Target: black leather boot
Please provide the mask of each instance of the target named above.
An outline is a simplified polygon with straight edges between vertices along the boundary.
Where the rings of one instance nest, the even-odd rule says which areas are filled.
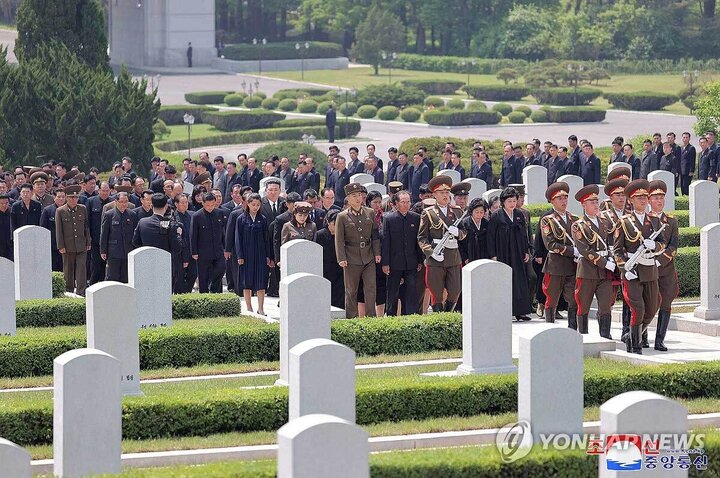
[[[649,348],[647,326],[643,326],[643,331],[641,341],[641,347],[644,348]]]
[[[568,314],[567,318],[568,322],[568,327],[574,330],[577,330],[577,308],[569,308],[568,310]]]
[[[435,303],[437,304],[432,304],[432,308],[433,312],[441,312],[445,309],[444,308],[442,303]]]
[[[546,323],[554,323],[555,321],[555,308],[545,308],[544,315]]]
[[[588,334],[588,314],[584,314],[582,315],[578,315],[577,318],[578,332],[582,334]]]
[[[629,307],[623,300],[622,311],[622,332],[621,339],[624,343],[626,335],[629,338],[630,330],[631,316],[631,312]]]
[[[643,329],[643,325],[637,325],[632,327],[631,328],[631,336],[633,353],[642,355],[642,338],[641,340]]]
[[[601,337],[612,340],[611,333],[611,314],[601,314],[603,315],[598,314],[598,319],[599,329]]]
[[[626,352],[629,353],[633,353],[632,336],[630,332],[627,332],[629,333],[623,335],[621,340],[625,343],[626,347]]]
[[[452,312],[455,310],[456,304],[455,302],[451,302],[447,301],[445,304],[445,311],[448,312]]]
[[[670,312],[666,311],[660,310],[658,314],[657,324],[656,328],[654,349],[660,351],[664,352],[668,350],[664,344],[664,340],[667,330],[669,324]]]

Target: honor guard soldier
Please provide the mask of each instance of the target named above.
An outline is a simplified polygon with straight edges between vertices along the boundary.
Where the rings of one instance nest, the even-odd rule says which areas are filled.
[[[67,292],[73,292],[84,297],[87,284],[86,266],[87,254],[91,247],[91,238],[88,223],[88,215],[86,207],[78,204],[79,194],[81,190],[81,185],[73,185],[65,187],[66,199],[67,203],[57,209],[55,221],[57,247],[63,258],[63,270]]]
[[[581,203],[585,215],[572,225],[572,234],[580,256],[577,267],[575,290],[575,296],[578,318],[578,331],[583,334],[588,334],[588,315],[592,302],[593,296],[597,297],[598,305],[598,324],[601,337],[613,340],[610,334],[611,322],[611,311],[615,295],[612,285],[612,274],[616,267],[610,248],[607,242],[608,232],[608,222],[600,216],[599,195],[599,185],[589,185],[582,188],[576,193],[575,198]]]
[[[344,269],[346,318],[353,318],[358,316],[358,288],[361,278],[363,283],[363,290],[366,304],[370,304],[366,309],[366,315],[375,317],[376,287],[376,269],[375,265],[381,261],[381,247],[379,234],[372,209],[363,206],[363,187],[357,183],[350,183],[344,186],[343,192],[348,202],[349,207],[337,214],[335,240],[337,263]]]
[[[656,259],[659,265],[658,276],[658,284],[661,299],[656,328],[654,349],[660,351],[667,351],[664,341],[670,318],[672,301],[679,293],[679,286],[674,261],[679,243],[679,231],[678,220],[673,216],[663,212],[667,188],[663,180],[650,181],[649,198],[652,213],[656,214],[662,224],[666,225],[663,234],[665,249],[662,254],[657,255]]]
[[[618,266],[621,270],[623,294],[631,310],[630,335],[623,338],[628,352],[642,354],[641,336],[653,319],[659,307],[658,268],[653,250],[663,250],[660,219],[646,211],[648,203],[649,181],[639,178],[629,183],[625,189],[625,194],[631,202],[633,211],[623,216],[614,234],[614,255]],[[628,264],[632,259],[633,263]]]
[[[469,192],[472,184],[466,183],[461,182],[456,184],[451,187],[451,192],[454,198],[454,203],[455,207],[460,208],[462,212],[466,211],[468,203]]]
[[[608,173],[606,181],[606,186],[612,182],[620,179],[625,180],[626,185],[631,179],[631,168],[628,166],[618,166]],[[629,202],[625,200],[624,193],[621,197],[622,201],[619,199],[614,203],[611,197],[608,194],[608,199],[603,201],[600,206],[601,211],[605,211],[613,208],[614,205],[617,208],[618,203],[622,202],[625,212],[630,212]]]
[[[448,176],[440,175],[431,179],[428,185],[436,200],[436,204],[423,210],[418,233],[418,243],[426,258],[426,286],[430,290],[433,311],[437,312],[454,310],[458,298],[461,291],[461,273],[462,261],[458,246],[458,241],[464,239],[466,234],[457,227],[464,214],[461,209],[450,205],[450,193],[452,185],[452,179]],[[443,290],[447,290],[447,299],[443,306]]]
[[[545,321],[551,323],[555,321],[555,315],[561,293],[568,304],[568,327],[577,329],[577,311],[574,305],[575,277],[577,265],[575,261],[579,254],[573,242],[571,234],[571,226],[578,218],[567,211],[569,191],[569,185],[564,182],[555,182],[548,187],[545,194],[547,199],[553,206],[553,210],[540,218],[542,239],[548,254],[543,267],[543,289],[546,299],[544,309]]]

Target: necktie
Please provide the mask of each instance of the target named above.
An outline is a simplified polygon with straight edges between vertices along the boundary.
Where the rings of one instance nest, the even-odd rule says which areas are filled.
[[[272,209],[273,215],[276,215],[277,213],[276,207],[276,203],[272,203]]]

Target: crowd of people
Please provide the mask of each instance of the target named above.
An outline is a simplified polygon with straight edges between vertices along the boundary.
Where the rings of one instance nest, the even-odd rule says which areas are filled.
[[[490,159],[481,142],[473,144],[471,165],[466,175],[454,143],[447,143],[439,161],[433,162],[424,146],[409,154],[390,147],[385,166],[370,143],[362,161],[357,147],[350,147],[346,159],[335,144],[330,145],[323,189],[313,158],[301,154],[294,169],[288,157],[265,158],[258,167],[257,159],[240,153],[234,161],[201,153],[198,160],[186,159],[180,173],[164,159],[152,158],[149,179],[138,176],[129,157],[115,164],[109,180],[99,181],[97,171],[82,172],[53,160],[39,167],[18,167],[0,182],[0,256],[13,259],[13,230],[26,225],[38,225],[51,230],[52,269],[64,273],[66,290],[83,296],[86,286],[103,280],[127,281],[127,256],[135,247],[154,246],[172,252],[172,292],[223,292],[223,285],[244,297],[248,311],[253,311],[252,296],[257,296],[257,313],[264,314],[264,296],[278,296],[280,245],[295,239],[314,240],[323,247],[323,274],[331,282],[331,305],[345,309],[347,317],[408,314],[460,310],[461,266],[478,259],[494,259],[513,267],[512,308],[515,320],[529,320],[532,312],[550,323],[564,317],[557,311],[567,309],[568,326],[587,334],[590,302],[597,296],[599,333],[610,339],[610,309],[622,289],[624,339],[630,351],[641,352],[649,322],[660,308],[654,348],[662,350],[672,300],[678,289],[672,263],[677,245],[677,221],[662,212],[666,186],[645,179],[652,170],[665,169],[674,173],[679,187],[685,192],[699,162],[699,177],[716,180],[718,165],[714,133],[700,137],[700,156],[690,144],[690,133],[682,134],[682,146],[675,144],[672,132],[663,143],[659,134],[644,143],[640,158],[622,138],[614,139],[611,162],[626,163],[613,169],[603,189],[610,199],[599,205],[600,163],[589,142],[570,136],[566,147],[536,140],[523,146],[505,142],[499,178],[494,177]],[[547,201],[552,205],[533,232],[521,182],[522,168],[535,163],[548,169]],[[475,177],[503,190],[498,196],[468,201],[469,183],[453,184],[449,176],[434,174],[436,170],[456,169],[462,177]],[[568,186],[556,180],[564,174],[578,174],[586,185],[576,196],[585,210],[580,219],[567,212]],[[349,180],[356,173],[370,173],[376,183],[387,185],[387,197]],[[631,267],[622,267],[632,256]]]

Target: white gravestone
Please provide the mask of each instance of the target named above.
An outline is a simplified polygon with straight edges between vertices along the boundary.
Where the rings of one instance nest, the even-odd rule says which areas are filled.
[[[330,291],[331,285],[329,281],[321,276],[305,273],[296,273],[287,276],[280,281],[279,289],[280,295],[280,378],[276,381],[277,385],[287,386],[289,381],[289,352],[291,348],[306,340],[319,338],[330,339],[330,326],[331,318]]]
[[[313,241],[302,239],[296,239],[283,244],[280,249],[280,257],[281,279],[283,279],[290,275],[298,273],[306,273],[323,277],[323,251],[322,246]]]
[[[172,258],[170,253],[159,248],[144,246],[129,252],[128,257],[128,285],[136,289],[136,322],[139,329],[162,327],[172,325]]]
[[[567,183],[569,187],[568,210],[575,215],[582,215],[583,211],[582,207],[579,202],[575,199],[575,195],[583,186],[583,180],[581,177],[574,175],[563,175],[556,180],[559,182],[563,182]]]
[[[0,467],[2,467],[2,476],[5,478],[31,478],[32,474],[31,469],[31,455],[25,449],[14,443],[6,439],[0,438]]]
[[[54,377],[53,449],[54,463],[54,475],[61,477],[78,477],[101,474],[118,474],[121,470],[121,461],[122,415],[120,381],[120,362],[115,358],[102,351],[91,349],[77,349],[64,353],[54,360]]]
[[[368,183],[373,183],[375,178],[371,175],[366,173],[358,173],[351,176],[349,182],[352,183],[358,183],[362,185]]]
[[[277,461],[277,476],[281,478],[369,478],[369,445],[367,432],[359,426],[337,417],[321,414],[311,414],[292,420],[279,429],[277,435],[278,450]]]
[[[512,289],[512,268],[505,264],[487,259],[470,262],[462,270],[463,362],[457,369],[457,374],[506,373],[511,373],[517,370],[512,360],[512,306],[511,301],[496,300],[497,297]]]
[[[488,203],[488,206],[490,206],[493,198],[499,198],[500,195],[502,191],[502,189],[492,189],[488,190],[482,194],[482,198]]]
[[[538,441],[541,434],[562,433],[570,434],[583,432],[584,389],[583,374],[583,338],[574,330],[563,327],[558,327],[537,331],[537,329],[519,336],[518,405],[518,419],[530,422],[533,439]]]
[[[14,246],[15,300],[40,299],[52,299],[51,250],[51,235],[48,229],[38,226],[24,226],[14,231],[13,236]]]
[[[139,342],[138,335],[138,330],[134,316],[136,309],[136,290],[128,285],[111,281],[107,281],[92,285],[87,289],[86,300],[87,340],[88,347],[101,350],[117,358],[121,365],[121,386],[123,395],[142,395],[140,388]]]
[[[699,180],[692,183],[689,188],[689,207],[690,209],[689,222],[690,227],[703,227],[709,224],[715,223],[720,220],[718,202],[719,192],[718,183],[706,180]]]
[[[631,391],[615,396],[600,406],[600,435],[606,437],[618,434],[638,436],[638,441],[625,442],[608,448],[608,443],[604,443],[605,453],[600,455],[599,466],[599,478],[617,478],[627,476],[642,478],[667,477],[688,477],[687,470],[680,469],[677,463],[672,469],[664,469],[658,457],[656,469],[648,469],[644,466],[642,453],[645,447],[645,439],[653,440],[655,434],[670,434],[679,436],[688,432],[687,409],[680,403],[660,395],[646,391]],[[615,470],[608,470],[608,463],[633,461],[640,460],[640,469],[634,470],[630,468]],[[694,448],[694,444],[675,446],[670,438],[664,438],[668,443],[659,447],[669,449]]]
[[[0,294],[0,336],[12,336],[16,334],[16,314],[15,293],[14,266],[13,262],[5,258],[0,258],[0,284],[3,284]]]
[[[194,187],[193,183],[188,181],[184,181],[183,184],[183,192],[189,195],[192,199],[193,190],[194,192]]]
[[[387,194],[387,189],[384,185],[372,182],[368,183],[363,184],[363,185],[366,189],[368,193],[375,191],[380,192],[382,196]]]
[[[460,172],[453,169],[445,169],[443,170],[438,172],[437,175],[439,176],[441,175],[448,176],[452,179],[452,183],[453,185],[458,183],[461,181],[461,177]]]
[[[526,196],[525,204],[543,204],[547,202],[545,195],[545,192],[548,186],[547,181],[547,170],[545,167],[537,165],[531,165],[524,167],[522,175],[522,181],[525,186]]]
[[[696,307],[694,312],[694,316],[701,319],[712,320],[720,319],[720,257],[717,253],[717,245],[720,244],[720,223],[715,223],[702,227],[700,234],[700,283],[701,289],[700,306]]]
[[[290,349],[289,356],[289,420],[312,414],[328,414],[355,423],[355,352],[348,347],[328,339],[313,339],[304,341]]]
[[[468,204],[474,199],[478,198],[482,198],[483,194],[487,191],[487,185],[485,181],[481,179],[475,178],[466,178],[461,182],[466,183],[471,185],[468,196]]]
[[[648,181],[658,180],[662,180],[667,187],[667,193],[665,197],[665,205],[664,210],[670,212],[675,211],[675,179],[674,174],[668,171],[661,170],[657,170],[648,174]]]

